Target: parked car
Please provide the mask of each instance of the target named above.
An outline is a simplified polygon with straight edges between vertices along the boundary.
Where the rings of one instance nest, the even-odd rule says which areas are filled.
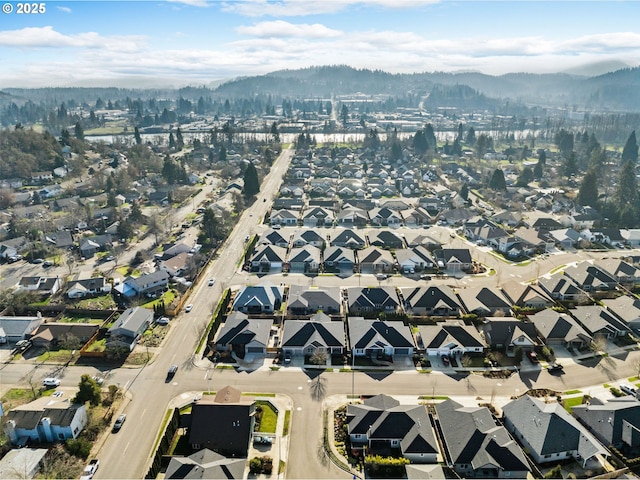
[[[426,274],[422,274],[421,276],[420,274],[420,279],[423,280],[431,280],[431,276]]]
[[[193,304],[188,304],[185,308],[185,312],[187,313],[191,312],[191,311],[193,308]]]
[[[563,371],[563,366],[560,364],[556,362],[552,363],[554,364],[549,365],[548,370],[549,373],[559,373]]]
[[[441,358],[444,365],[450,365],[450,360],[448,356],[447,355],[443,355]]]
[[[98,459],[94,459],[89,462],[89,464],[84,468],[81,478],[80,476],[80,480],[91,480],[98,469],[99,465],[99,461]]]
[[[117,417],[117,418],[113,426],[113,432],[115,432],[119,431],[122,427],[126,419],[126,414],[122,414]]]
[[[530,361],[534,364],[538,364],[539,362],[539,360],[536,353],[532,351],[527,352],[527,354]]]
[[[620,384],[619,389],[623,392],[628,395],[635,396],[637,396],[637,390],[631,386],[627,384]]]
[[[387,275],[382,273],[379,273],[375,276],[377,280],[383,280],[387,279],[388,276]]]
[[[43,386],[46,388],[54,388],[60,386],[61,382],[58,378],[52,377],[48,377],[43,380]]]
[[[284,363],[286,364],[290,364],[291,362],[291,355],[288,353],[284,355]]]
[[[258,435],[253,437],[253,440],[255,444],[271,445],[273,443],[273,439],[271,437]]]
[[[215,278],[210,278],[208,282],[208,286],[213,286],[215,283]]]
[[[92,378],[98,385],[102,385],[104,383],[104,379],[101,377],[97,376],[93,376]]]
[[[43,258],[36,258],[31,261],[31,263],[36,264],[41,264],[45,261],[44,260]]]
[[[53,262],[49,261],[50,260],[45,260],[42,264],[42,265],[44,268],[48,268],[52,266],[53,266]]]
[[[170,319],[167,317],[161,317],[156,320],[156,324],[161,325],[167,325],[170,323]]]

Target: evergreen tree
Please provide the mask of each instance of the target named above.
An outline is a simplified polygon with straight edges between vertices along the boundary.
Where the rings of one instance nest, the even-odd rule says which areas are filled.
[[[182,133],[180,128],[178,127],[176,131],[175,144],[176,149],[181,150],[184,148],[184,141]]]
[[[583,178],[576,200],[581,206],[590,206],[596,208],[598,199],[597,180],[597,175],[595,170],[589,170]]]
[[[244,176],[244,187],[243,191],[244,195],[248,198],[254,196],[259,192],[260,188],[260,183],[258,177],[257,171],[253,163],[249,163],[245,171]]]
[[[345,103],[342,106],[341,113],[341,117],[343,125],[345,126],[347,125],[348,117],[348,108]]]
[[[75,125],[74,128],[74,133],[75,137],[79,140],[84,140],[84,130],[79,120]]]
[[[425,153],[429,147],[429,145],[423,130],[419,130],[414,134],[413,141],[413,146],[415,150],[416,154],[420,155]]]
[[[391,147],[391,156],[393,160],[397,160],[401,158],[402,154],[402,148],[400,144],[396,141],[395,143],[394,141]]]
[[[134,130],[134,137],[137,145],[139,145],[142,143],[142,139],[139,130],[140,129],[136,126]]]
[[[494,171],[489,184],[489,188],[497,191],[500,190],[506,190],[506,183],[503,171],[499,168]]]
[[[618,219],[618,225],[622,227],[634,227],[638,225],[638,194],[634,163],[629,160],[623,164],[620,174],[617,189],[614,195],[614,202]]]
[[[467,132],[465,143],[470,146],[474,146],[476,139],[475,133],[475,129],[473,127],[469,127],[468,131]]]
[[[88,374],[83,374],[78,385],[79,389],[73,401],[75,403],[83,404],[87,402],[94,406],[100,405],[101,399],[101,389],[97,382]]]
[[[536,180],[540,180],[542,178],[543,174],[543,164],[539,161],[538,161],[535,166],[533,171],[534,177]]]
[[[227,151],[225,146],[223,145],[220,146],[219,157],[219,161],[222,162],[226,162],[227,156]]]
[[[170,149],[174,149],[176,146],[176,144],[174,136],[172,132],[171,132],[169,136],[169,147]]]
[[[270,132],[275,143],[279,143],[280,141],[280,134],[278,128],[277,123],[274,121],[271,126],[271,128]]]
[[[435,150],[437,147],[437,142],[434,130],[432,125],[429,122],[424,129],[424,135],[426,140],[429,147]]]
[[[565,161],[563,171],[564,169],[564,174],[568,177],[577,173],[578,169],[575,152],[571,152],[566,158]]]
[[[545,165],[546,163],[546,152],[544,149],[540,149],[539,151],[538,149],[538,161],[541,165]]]
[[[462,187],[460,191],[460,196],[466,201],[468,200],[468,196],[469,192],[468,186],[465,182]]]
[[[622,156],[622,162],[630,161],[636,163],[638,159],[638,150],[639,148],[636,139],[635,129],[630,135],[623,149]]]
[[[520,186],[524,187],[528,185],[534,178],[534,174],[530,167],[526,166],[523,170],[518,177],[516,182],[516,186]]]

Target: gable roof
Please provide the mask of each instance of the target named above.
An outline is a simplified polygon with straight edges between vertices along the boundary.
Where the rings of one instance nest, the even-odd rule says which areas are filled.
[[[510,436],[505,428],[497,425],[487,407],[465,407],[450,399],[436,405],[436,410],[447,449],[454,464],[470,464],[474,470],[487,465],[493,465],[500,471],[529,471],[528,462],[522,451],[516,443]]]
[[[350,287],[347,289],[348,297],[348,301],[349,309],[353,308],[360,309],[396,309],[399,305],[394,287]]]
[[[510,310],[511,304],[499,290],[485,287],[471,287],[458,290],[457,294],[467,312],[472,313],[494,312],[497,310],[502,310],[506,312]]]
[[[362,248],[365,244],[365,240],[359,235],[352,230],[346,229],[347,230],[342,230],[339,234],[331,239],[331,245],[345,246],[349,248]]]
[[[547,341],[552,340],[560,340],[564,342],[574,342],[589,343],[592,339],[591,335],[570,316],[566,314],[557,312],[551,309],[547,309],[528,317],[528,320],[533,323],[540,334]]]
[[[464,348],[484,348],[485,344],[477,329],[472,325],[466,325],[461,321],[452,321],[435,324],[437,325],[420,325],[418,329],[425,349],[439,348],[445,346]]]
[[[308,308],[322,305],[325,308],[340,309],[341,299],[340,287],[310,287],[299,285],[290,285],[287,306],[290,309]]]
[[[629,331],[629,327],[610,312],[599,305],[588,305],[584,306],[579,306],[569,310],[569,314],[575,318],[587,331],[593,335],[600,333],[611,335],[616,335],[620,332],[625,332]]]
[[[525,339],[534,345],[538,344],[536,328],[534,324],[525,322],[511,317],[492,317],[486,319],[482,327],[487,343],[492,346],[497,345],[507,346],[520,339]]]
[[[315,321],[299,320],[286,320],[284,326],[282,344],[282,348],[293,347],[304,348],[310,346],[329,348],[334,347],[345,347],[343,322],[338,321],[334,322],[330,320],[319,321],[322,317],[315,316]]]
[[[272,324],[271,320],[265,319],[251,319],[241,312],[235,311],[228,316],[224,324],[220,329],[217,335],[217,339],[215,343],[218,345],[246,345],[250,343],[257,343],[266,347],[268,343]]]
[[[528,284],[523,285],[523,284],[515,282],[506,282],[501,288],[503,293],[509,302],[513,305],[523,306],[534,303],[538,304],[539,303],[551,305],[555,302],[540,288],[534,285]]]
[[[195,480],[220,479],[235,479],[240,480],[243,478],[246,461],[246,458],[228,458],[213,451],[208,449],[203,449],[187,457],[182,457],[172,456],[164,476],[167,479],[191,479]]]
[[[584,425],[605,445],[616,445],[624,441],[631,446],[635,446],[630,439],[637,436],[640,429],[640,404],[634,397],[626,396],[609,400],[605,403],[595,402],[574,406],[572,410],[573,415]]]
[[[452,289],[446,285],[441,285],[437,286],[422,287],[406,288],[402,288],[401,291],[404,297],[405,305],[408,309],[415,308],[424,308],[428,310],[433,310],[441,308],[456,310],[460,309],[460,304]]]
[[[503,414],[526,439],[530,447],[540,456],[571,451],[576,451],[581,458],[586,460],[597,454],[607,454],[606,449],[573,417],[558,403],[548,403],[528,395],[523,396],[510,402],[503,407]]]
[[[387,346],[395,348],[407,347],[411,348],[414,346],[413,339],[410,329],[401,322],[397,321],[382,321],[374,319],[369,320],[362,317],[349,317],[348,322],[349,329],[350,347],[353,349],[367,349],[373,347],[381,349]]]

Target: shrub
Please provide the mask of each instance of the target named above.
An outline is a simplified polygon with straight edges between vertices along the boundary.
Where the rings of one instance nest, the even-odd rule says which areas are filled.
[[[255,457],[250,460],[249,465],[250,469],[250,473],[254,474],[258,474],[261,473],[262,469],[262,462],[260,458],[256,457]]]
[[[67,450],[70,454],[84,459],[88,458],[91,451],[92,446],[91,442],[87,440],[82,438],[76,439],[68,439],[65,445]]]

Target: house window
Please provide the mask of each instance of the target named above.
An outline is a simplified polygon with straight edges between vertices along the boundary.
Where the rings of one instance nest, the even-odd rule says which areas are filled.
[[[60,440],[64,440],[65,438],[65,437],[64,433],[58,433],[58,439]]]

